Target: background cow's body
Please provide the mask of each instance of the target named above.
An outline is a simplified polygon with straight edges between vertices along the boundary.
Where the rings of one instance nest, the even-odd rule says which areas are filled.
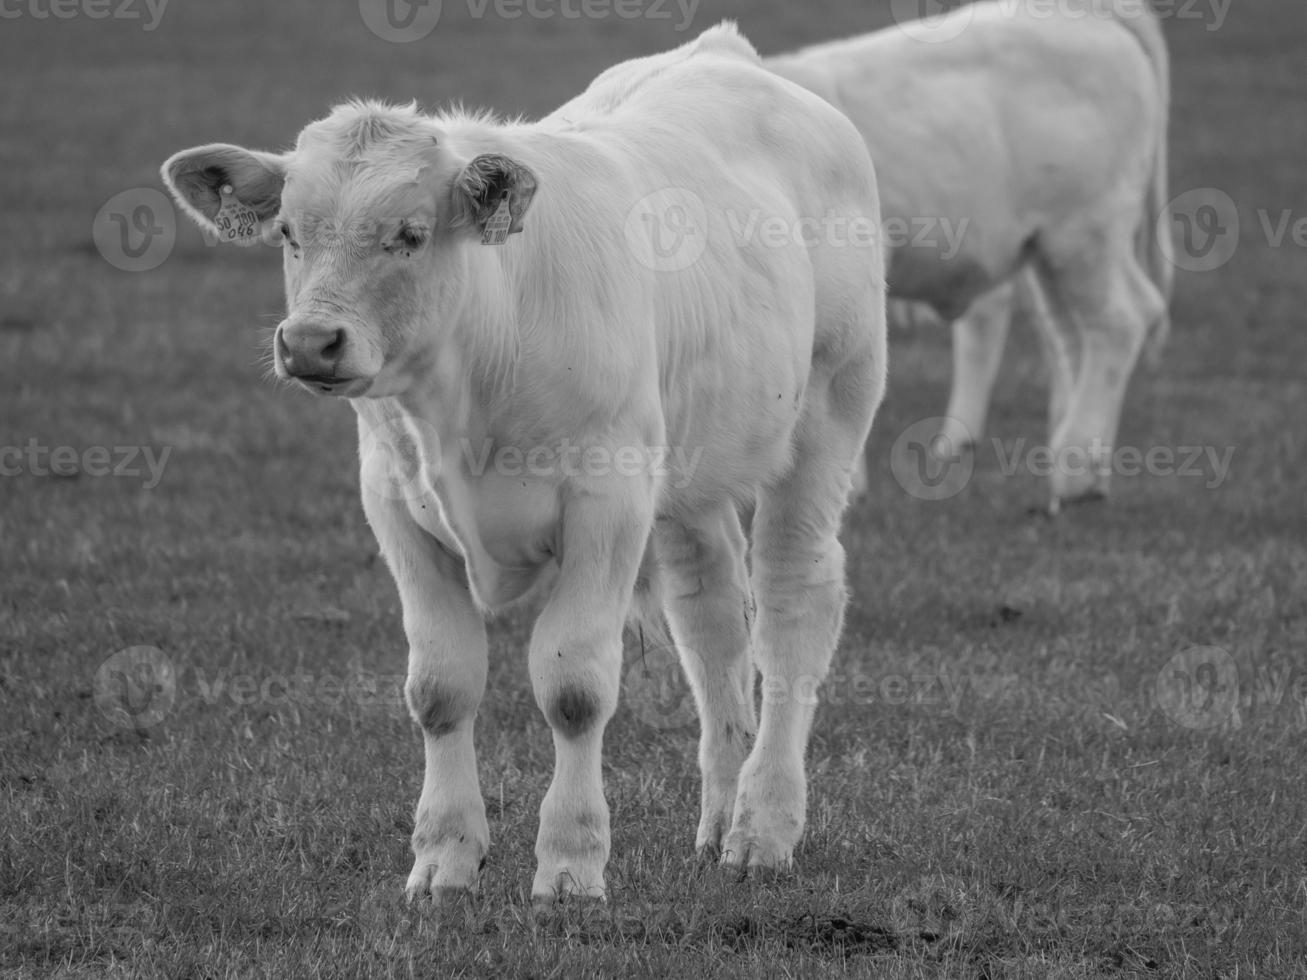
[[[400,590],[410,651],[407,699],[424,732],[427,769],[414,832],[410,895],[472,887],[489,842],[472,741],[472,721],[485,687],[487,648],[482,616],[518,599],[556,568],[529,650],[536,698],[553,729],[558,768],[542,807],[534,895],[602,894],[610,838],[599,763],[603,730],[617,703],[623,631],[638,578],[643,605],[660,595],[701,710],[704,793],[698,843],[734,866],[787,864],[802,830],[806,797],[803,755],[815,705],[810,691],[826,672],[840,629],[845,598],[842,552],[836,537],[854,466],[884,388],[883,258],[876,242],[741,239],[752,215],[795,227],[805,218],[834,217],[851,224],[879,222],[874,171],[854,128],[820,99],[763,71],[750,45],[726,26],[666,55],[620,64],[551,116],[531,125],[352,104],[305,130],[295,151],[281,162],[213,146],[178,155],[164,169],[171,186],[206,221],[225,181],[241,199],[285,177],[280,220],[287,239],[288,316],[277,333],[278,367],[316,391],[345,391],[359,412],[364,507]],[[298,213],[327,211],[334,227],[381,221],[389,248],[411,258],[371,256],[297,240]],[[501,246],[483,246],[467,217],[522,193],[523,180],[539,187],[523,226]],[[751,591],[736,505],[756,501]],[[750,653],[774,692],[755,721]],[[691,237],[683,263],[649,235],[671,230]],[[654,464],[662,446],[693,462],[667,474]],[[503,467],[502,449],[519,451],[527,469]],[[410,243],[412,227],[432,228],[427,245]],[[481,199],[485,173],[499,183]]]
[[[1012,277],[1021,278],[1019,293],[1032,306],[1045,343],[1051,373],[1051,438],[1054,451],[1080,449],[1095,466],[1054,474],[1054,501],[1105,491],[1108,476],[1095,465],[1110,453],[1127,381],[1149,330],[1164,334],[1172,271],[1156,240],[1155,221],[1165,203],[1168,64],[1160,29],[1145,0],[1083,0],[1045,10],[999,0],[971,5],[910,32],[893,28],[768,59],[768,67],[820,94],[847,113],[863,135],[877,164],[884,216],[923,233],[893,244],[888,284],[893,297],[927,303],[954,324],[954,380],[944,435],[957,447],[980,435],[1008,326]],[[962,231],[960,250],[937,224],[941,218]]]

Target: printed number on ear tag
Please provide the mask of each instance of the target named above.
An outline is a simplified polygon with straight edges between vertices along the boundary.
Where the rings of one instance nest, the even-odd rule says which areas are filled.
[[[261,223],[255,210],[239,201],[235,196],[232,186],[228,184],[220,188],[221,206],[214,220],[222,241],[244,245],[253,243],[258,237]]]
[[[507,240],[511,231],[512,219],[509,193],[505,191],[495,211],[486,222],[481,243],[485,245],[503,245]]]

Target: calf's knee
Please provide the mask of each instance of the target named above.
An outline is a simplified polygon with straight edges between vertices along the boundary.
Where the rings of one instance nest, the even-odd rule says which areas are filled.
[[[576,682],[564,682],[545,697],[542,707],[548,722],[555,731],[567,738],[577,738],[591,731],[602,722],[608,720],[598,693]]]
[[[425,733],[437,739],[449,734],[460,724],[474,715],[479,699],[479,694],[468,687],[429,677],[409,677],[405,687],[405,696],[411,715]]]

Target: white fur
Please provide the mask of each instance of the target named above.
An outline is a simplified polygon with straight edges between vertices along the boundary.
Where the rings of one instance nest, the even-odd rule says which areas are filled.
[[[893,28],[768,59],[767,67],[829,99],[857,125],[876,160],[885,219],[967,221],[960,252],[944,257],[944,249],[901,244],[891,254],[890,295],[927,304],[954,323],[954,374],[945,433],[955,446],[981,435],[1010,317],[1014,278],[1022,305],[1033,307],[1049,359],[1053,450],[1112,446],[1127,382],[1150,329],[1157,343],[1165,335],[1172,271],[1156,240],[1155,227],[1166,199],[1166,132],[1169,98],[1168,61],[1159,25],[1145,0],[1067,0],[1054,11],[1007,0],[967,5],[937,22],[938,41]],[[1107,491],[1107,474],[1054,474],[1054,502]],[[934,240],[946,246],[946,236],[936,229]]]
[[[756,744],[752,662],[774,690],[804,692],[824,677],[839,634],[845,598],[842,552],[836,538],[854,467],[883,392],[885,367],[883,256],[879,245],[764,243],[738,235],[749,213],[794,223],[808,217],[879,223],[875,178],[865,146],[847,120],[819,99],[763,70],[747,41],[726,24],[673,51],[611,68],[575,99],[536,124],[352,103],[310,127],[272,169],[289,177],[274,225],[361,227],[376,218],[385,241],[406,221],[432,227],[431,242],[407,257],[358,241],[304,239],[286,256],[288,312],[283,332],[325,322],[345,332],[339,371],[359,416],[364,507],[400,591],[410,649],[408,699],[424,730],[427,768],[415,826],[410,895],[471,889],[489,840],[478,784],[471,725],[487,679],[484,618],[537,590],[546,596],[527,654],[536,699],[553,727],[557,769],[541,808],[534,896],[603,895],[610,834],[599,763],[603,728],[617,706],[623,630],[637,590],[645,614],[663,605],[701,707],[704,808],[697,843],[733,866],[786,865],[803,829],[806,794],[803,757],[814,708],[806,696],[774,697],[764,706]],[[508,158],[533,173],[540,187],[518,233],[502,245],[481,245],[458,183],[468,161],[487,153]],[[651,269],[651,246],[629,232],[628,218],[642,198],[670,187],[703,203],[704,253],[682,270]],[[639,459],[669,445],[695,463],[678,471],[506,470],[493,462],[498,449],[558,447],[565,441],[613,458]],[[212,209],[203,147],[169,160],[164,176],[203,221]],[[737,506],[754,503],[752,582]]]

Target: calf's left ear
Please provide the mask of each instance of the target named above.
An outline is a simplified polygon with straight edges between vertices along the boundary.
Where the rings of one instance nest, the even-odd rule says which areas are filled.
[[[456,177],[452,189],[455,211],[454,224],[474,228],[480,232],[482,244],[501,244],[509,235],[523,231],[523,217],[530,205],[537,188],[537,180],[530,169],[506,156],[498,154],[483,154],[474,158]]]
[[[163,180],[171,193],[186,212],[203,227],[216,231],[218,215],[225,208],[250,215],[260,224],[274,217],[279,210],[286,171],[284,158],[275,154],[249,150],[229,144],[210,144],[175,153],[162,167]]]

